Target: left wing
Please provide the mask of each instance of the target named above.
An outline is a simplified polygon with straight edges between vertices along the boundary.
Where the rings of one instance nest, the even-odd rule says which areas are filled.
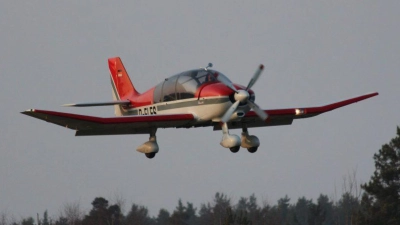
[[[182,127],[191,126],[196,120],[192,114],[180,114],[158,115],[129,116],[119,117],[111,117],[107,118],[82,115],[58,112],[33,109],[31,109],[20,113],[30,116],[52,123],[71,129],[76,130],[76,136],[103,135],[135,134],[148,134],[152,128],[161,128]]]
[[[375,92],[341,101],[334,103],[322,106],[316,107],[303,107],[299,108],[279,109],[264,110],[264,112],[268,114],[268,118],[264,121],[259,118],[257,114],[253,111],[248,112],[240,121],[236,121],[230,122],[228,124],[229,129],[235,129],[242,128],[244,123],[248,128],[251,127],[278,126],[281,125],[291,125],[294,119],[299,119],[313,117],[326,112],[363,100],[376,96],[379,93]],[[221,124],[214,124],[214,130],[221,130]]]

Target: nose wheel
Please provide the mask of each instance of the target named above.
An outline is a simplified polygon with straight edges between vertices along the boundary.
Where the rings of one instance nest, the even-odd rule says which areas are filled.
[[[255,153],[258,149],[260,143],[259,139],[255,136],[253,135],[249,135],[247,128],[243,123],[241,138],[239,138],[239,136],[233,134],[229,134],[227,123],[222,123],[221,127],[223,132],[223,137],[221,142],[220,145],[226,148],[229,148],[232,153],[237,153],[240,149],[240,147],[245,148],[251,153]]]
[[[250,147],[249,149],[248,147],[248,151],[251,153],[255,153],[258,149],[258,147]]]
[[[260,142],[258,138],[257,137],[253,135],[249,135],[247,127],[244,125],[242,129],[241,140],[241,147],[246,148],[250,153],[254,153],[257,151],[260,144]]]

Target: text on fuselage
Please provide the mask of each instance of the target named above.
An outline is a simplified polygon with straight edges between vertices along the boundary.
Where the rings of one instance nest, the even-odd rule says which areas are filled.
[[[155,106],[150,106],[152,107],[141,108],[143,109],[138,109],[138,115],[153,115],[157,114],[157,111]]]

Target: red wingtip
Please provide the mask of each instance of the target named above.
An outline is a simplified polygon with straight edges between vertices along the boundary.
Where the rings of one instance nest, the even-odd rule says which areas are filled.
[[[262,64],[260,64],[259,69],[262,70],[264,69],[264,65]]]

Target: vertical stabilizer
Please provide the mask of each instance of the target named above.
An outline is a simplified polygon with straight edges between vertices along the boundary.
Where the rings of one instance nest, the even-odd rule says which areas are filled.
[[[131,98],[131,97],[139,95],[139,94],[134,87],[128,75],[120,58],[119,57],[115,57],[113,58],[109,58],[108,61],[112,85],[114,94],[118,101],[119,100],[126,100]]]
[[[109,58],[108,61],[110,73],[111,81],[112,88],[113,100],[129,100],[135,96],[140,95],[136,90],[133,85],[128,75],[120,58],[115,56],[114,58]],[[123,109],[121,105],[115,105],[115,116],[121,116],[126,115],[127,111]]]

